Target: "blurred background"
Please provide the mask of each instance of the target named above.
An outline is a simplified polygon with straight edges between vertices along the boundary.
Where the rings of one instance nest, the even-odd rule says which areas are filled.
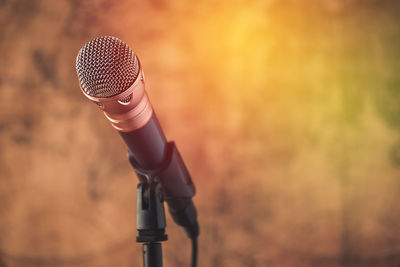
[[[123,142],[99,110],[81,94],[75,71],[75,57],[83,44],[97,36],[114,35],[129,44],[141,60],[146,76],[148,93],[168,138],[176,141],[197,186],[196,202],[201,226],[199,266],[221,267],[258,266],[396,266],[400,265],[400,15],[400,1],[376,0],[205,0],[201,1],[167,0],[138,1],[80,0],[0,0],[0,267],[69,266],[142,266],[141,245],[135,242],[136,190],[137,179],[127,161]],[[190,243],[182,229],[175,225],[167,214],[169,241],[163,244],[165,266],[189,266]]]

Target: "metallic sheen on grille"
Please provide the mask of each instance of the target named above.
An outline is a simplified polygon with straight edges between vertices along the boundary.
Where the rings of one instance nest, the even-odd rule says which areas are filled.
[[[80,50],[76,59],[76,69],[81,86],[84,92],[88,95],[93,97],[104,98],[112,97],[125,91],[132,85],[138,76],[139,68],[139,64],[136,56],[130,48],[122,41],[115,37],[106,36],[96,38],[85,44]]]

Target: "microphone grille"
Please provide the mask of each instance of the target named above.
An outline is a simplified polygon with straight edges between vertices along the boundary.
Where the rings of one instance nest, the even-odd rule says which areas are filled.
[[[84,92],[90,96],[100,98],[108,98],[120,94],[129,88],[135,81],[139,73],[139,63],[136,56],[127,44],[115,37],[109,36],[102,36],[94,39],[84,45],[80,50],[76,59],[76,69],[79,81]]]

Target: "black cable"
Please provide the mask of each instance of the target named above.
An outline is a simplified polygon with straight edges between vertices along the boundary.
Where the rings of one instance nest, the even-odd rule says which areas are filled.
[[[191,266],[191,267],[195,267],[197,266],[197,262],[198,246],[197,237],[193,237],[195,238],[191,238],[192,248]]]

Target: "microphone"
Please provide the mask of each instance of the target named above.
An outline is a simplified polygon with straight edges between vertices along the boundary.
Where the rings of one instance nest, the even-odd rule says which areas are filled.
[[[188,171],[180,155],[173,142],[168,142],[162,130],[145,90],[145,83],[144,76],[140,62],[130,47],[118,38],[110,36],[106,36],[93,39],[84,45],[80,50],[76,59],[76,69],[82,93],[100,108],[113,127],[117,130],[129,149],[128,153],[129,159],[141,182],[145,182],[149,173],[153,173],[158,170],[163,170],[158,178],[161,184],[164,198],[167,203],[171,216],[176,223],[184,228],[190,238],[195,239],[199,233],[196,210],[192,200],[195,193],[195,188]]]

